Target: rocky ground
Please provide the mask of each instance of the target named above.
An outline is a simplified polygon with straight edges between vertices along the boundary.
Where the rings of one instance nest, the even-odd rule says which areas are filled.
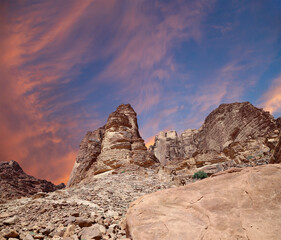
[[[83,182],[79,185],[50,193],[38,193],[30,198],[23,198],[16,200],[4,202],[0,205],[0,227],[2,238],[33,239],[93,239],[122,239],[126,238],[124,219],[125,215],[130,203],[142,195],[154,192],[160,189],[175,187],[174,183],[161,174],[157,174],[158,169],[146,169],[133,165],[133,166],[112,171],[102,174],[96,176],[87,183]],[[190,178],[190,182],[194,181]]]
[[[67,188],[47,193],[63,186],[56,186],[44,180],[39,180],[25,174],[19,166],[13,161],[1,165],[0,178],[0,240],[35,239],[73,239],[77,240],[100,239],[125,239],[133,234],[126,229],[125,215],[130,204],[141,196],[164,189],[169,189],[195,182],[192,177],[194,173],[200,170],[206,173],[210,176],[233,167],[240,168],[252,167],[281,162],[281,148],[280,119],[275,119],[268,113],[247,103],[222,104],[207,117],[202,127],[198,130],[187,130],[179,137],[175,131],[162,132],[156,139],[155,143],[148,152],[139,134],[136,114],[130,105],[121,105],[109,117],[105,126],[86,134],[80,145],[80,149],[68,183]],[[161,235],[163,229],[157,229],[148,230],[145,226],[145,232],[149,231],[152,235],[159,230]],[[226,184],[222,181],[215,184],[225,189]],[[209,186],[201,183],[202,191],[208,190]],[[16,200],[6,200],[6,199],[24,196]],[[174,239],[185,239],[182,234]],[[137,236],[143,236],[138,228]],[[190,195],[187,191],[183,199]],[[146,240],[149,238],[132,238]],[[170,234],[167,239],[173,239]],[[180,225],[186,223],[178,221]],[[173,200],[173,194],[169,197]]]
[[[101,174],[86,179],[76,186],[48,193],[38,193],[30,197],[25,197],[15,200],[2,200],[0,207],[0,236],[0,240],[5,239],[15,240],[20,239],[30,240],[37,239],[126,239],[125,216],[130,203],[142,196],[151,193],[164,189],[173,188],[195,182],[191,174],[174,171],[170,172],[161,167],[147,168],[133,165],[114,170]],[[231,167],[231,165],[225,165],[223,170]],[[246,165],[235,167],[246,167]]]

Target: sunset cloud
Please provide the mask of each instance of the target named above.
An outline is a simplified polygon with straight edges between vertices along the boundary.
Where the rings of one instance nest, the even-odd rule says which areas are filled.
[[[278,76],[278,77],[273,80],[272,84],[269,89],[265,92],[261,99],[262,103],[260,104],[265,110],[270,112],[272,114],[276,113],[281,111],[281,75]]]
[[[137,112],[141,135],[148,143],[160,131],[166,129],[175,129],[181,131],[187,128],[199,127],[208,113],[223,102],[249,100],[254,103],[263,95],[260,101],[265,108],[274,113],[280,110],[280,76],[272,82],[269,68],[280,74],[280,60],[276,54],[280,48],[277,41],[280,36],[279,15],[276,7],[269,5],[265,8],[248,3],[230,2],[222,6],[215,0],[136,1],[66,0],[50,1],[2,1],[0,5],[0,51],[0,161],[15,160],[19,162],[27,173],[56,182],[66,181],[83,135],[88,131],[104,125],[108,116],[120,103],[130,103]]]

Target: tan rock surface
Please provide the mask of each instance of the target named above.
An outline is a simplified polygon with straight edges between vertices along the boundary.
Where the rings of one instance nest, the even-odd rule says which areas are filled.
[[[154,165],[159,162],[152,153],[148,152],[144,142],[139,133],[137,121],[137,115],[133,108],[128,104],[121,104],[115,111],[109,115],[106,125],[92,132],[88,132],[81,143],[77,158],[67,185],[69,188],[78,184],[83,180],[91,178],[92,176],[106,172],[132,164],[144,167],[149,167]]]
[[[280,239],[281,233],[281,187],[280,183],[281,179],[281,165],[277,164],[241,169],[233,169],[217,174],[217,176],[210,178],[182,187],[160,191],[141,197],[131,204],[126,216],[127,232],[130,237],[134,240],[155,240],[159,239],[164,240],[190,239],[194,240],[198,239],[202,240],[221,239],[275,240]]]

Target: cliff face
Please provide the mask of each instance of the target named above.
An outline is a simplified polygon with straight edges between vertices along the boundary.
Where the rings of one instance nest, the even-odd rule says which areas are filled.
[[[109,115],[106,125],[92,132],[88,132],[80,144],[80,149],[67,186],[72,186],[78,183],[82,180],[88,177],[132,164],[144,167],[148,167],[154,165],[157,161],[153,154],[150,153],[145,146],[144,141],[140,136],[137,121],[137,116],[132,107],[128,104],[122,104],[117,109],[117,110]]]
[[[201,129],[195,137],[199,150],[205,151],[208,150],[215,150],[219,152],[221,151],[230,144],[234,142],[241,142],[250,139],[256,139],[260,137],[265,139],[277,136],[275,130],[279,130],[276,121],[270,113],[257,108],[248,102],[244,102],[242,103],[222,104],[208,115]]]
[[[77,156],[76,161],[71,173],[68,183],[68,185],[74,185],[80,182],[85,176],[94,163],[96,163],[97,159],[97,158],[101,152],[101,146],[102,140],[104,137],[105,128],[103,127],[102,127],[92,132],[87,132],[87,133],[83,139],[80,144],[80,148]]]
[[[19,164],[15,161],[10,161],[8,162],[0,162],[0,198],[5,199],[11,199],[18,198],[24,196],[29,196],[34,194],[38,192],[52,192],[56,190],[64,187],[64,183],[57,186],[50,182],[45,180],[41,180],[26,174],[22,169]]]
[[[198,169],[203,170],[210,174],[235,166],[241,167],[259,165],[264,164],[269,162],[275,148],[274,162],[278,162],[280,152],[277,148],[278,144],[280,129],[280,119],[275,120],[269,113],[261,109],[255,107],[247,101],[242,103],[222,104],[208,115],[200,129],[187,129],[182,134],[178,135],[176,131],[171,131],[161,132],[155,138],[155,144],[147,151],[144,142],[139,133],[137,121],[137,115],[131,106],[122,104],[114,112],[109,115],[107,122],[104,126],[92,132],[88,132],[80,144],[80,149],[71,175],[67,186],[72,186],[92,176],[127,166],[132,164],[143,167],[155,166],[158,160],[168,173],[175,171],[183,171],[187,174],[192,174],[193,169]],[[187,169],[191,169],[190,173]]]
[[[261,164],[268,163],[273,151],[277,145],[280,128],[280,119],[275,120],[273,116],[261,109],[255,107],[247,101],[242,103],[222,104],[208,115],[203,124],[199,130],[191,129],[187,129],[179,136],[175,131],[161,132],[155,139],[155,144],[150,147],[150,151],[155,154],[163,166],[168,165],[173,168],[173,164],[180,160],[185,162],[184,166],[200,168],[209,165],[216,164],[213,169],[210,167],[203,169],[211,173],[225,169],[222,162],[232,166],[239,164]],[[278,150],[275,150],[276,154],[278,157]]]

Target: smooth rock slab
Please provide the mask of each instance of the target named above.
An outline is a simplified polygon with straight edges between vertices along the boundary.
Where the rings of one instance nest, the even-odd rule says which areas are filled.
[[[134,240],[155,240],[159,239],[164,240],[187,240],[191,239],[210,240],[224,239],[271,240],[275,240],[280,239],[281,233],[281,165],[277,164],[243,169],[231,169],[221,173],[214,177],[210,178],[182,187],[165,190],[143,196],[131,204],[126,216],[127,234]]]

